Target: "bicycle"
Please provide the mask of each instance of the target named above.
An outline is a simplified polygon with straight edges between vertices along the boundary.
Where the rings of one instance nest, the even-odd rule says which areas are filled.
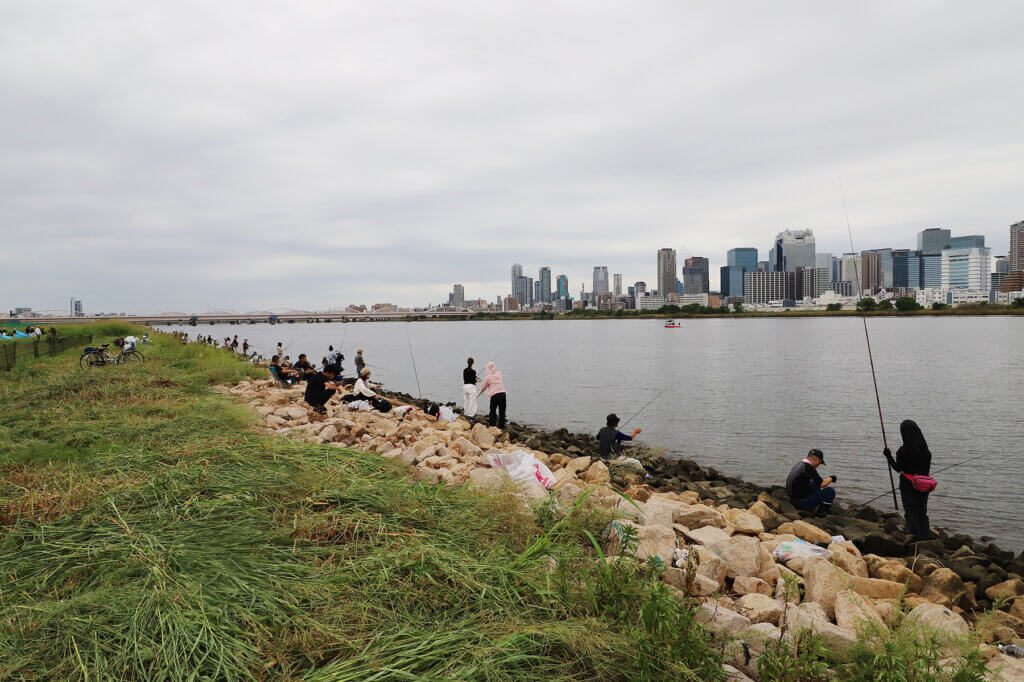
[[[86,347],[80,359],[80,367],[85,368],[97,367],[109,365],[124,364],[129,364],[141,362],[146,362],[143,354],[134,348],[123,349],[116,356],[112,356],[108,350],[109,344],[104,344],[99,347]]]

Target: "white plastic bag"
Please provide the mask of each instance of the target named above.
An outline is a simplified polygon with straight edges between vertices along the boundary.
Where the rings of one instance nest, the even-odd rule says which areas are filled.
[[[347,403],[350,410],[361,411],[370,411],[372,408],[369,402],[364,400],[358,400]]]
[[[399,416],[403,416],[414,410],[414,406],[404,405],[404,406],[393,407],[392,413]]]
[[[773,556],[775,560],[784,563],[796,558],[805,558],[814,557],[829,558],[832,556],[832,552],[824,548],[814,545],[803,540],[798,539],[796,540],[788,540],[780,542],[773,552]]]
[[[450,406],[446,405],[439,405],[439,411],[437,417],[437,421],[444,420],[448,422],[453,422],[456,420],[456,416],[453,410]]]
[[[556,482],[553,474],[547,466],[541,462],[530,452],[519,449],[511,453],[491,452],[486,455],[488,462],[492,468],[502,468],[506,470],[513,481],[520,482],[535,481],[546,489],[550,489]]]

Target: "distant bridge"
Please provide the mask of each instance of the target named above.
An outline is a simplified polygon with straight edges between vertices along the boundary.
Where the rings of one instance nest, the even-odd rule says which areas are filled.
[[[290,311],[285,313],[208,313],[191,315],[180,313],[166,313],[117,316],[65,317],[0,318],[0,323],[37,324],[44,326],[54,324],[81,323],[100,321],[121,321],[151,325],[171,325],[210,324],[307,323],[392,321],[438,319],[469,319],[476,313],[470,312],[427,311],[417,312],[331,312],[321,313],[301,311]]]

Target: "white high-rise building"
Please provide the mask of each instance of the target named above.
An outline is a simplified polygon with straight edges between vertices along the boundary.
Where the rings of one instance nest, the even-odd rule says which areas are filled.
[[[959,289],[965,289],[977,291],[988,290],[990,285],[991,261],[991,251],[987,246],[961,249],[947,249],[942,252],[942,290]]]
[[[609,291],[609,285],[608,270],[606,266],[595,266],[593,269],[593,286],[592,293],[595,295]]]
[[[619,297],[623,295],[622,282],[622,273],[617,273],[613,275],[613,292],[615,297]]]
[[[517,286],[518,278],[523,277],[523,266],[520,264],[513,264],[511,267],[511,296],[516,297]]]
[[[777,234],[773,247],[769,251],[769,270],[776,271],[795,272],[797,268],[812,268],[816,267],[815,248],[815,240],[812,230],[791,230],[787,229]]]
[[[464,285],[460,284],[454,284],[453,286],[452,305],[457,308],[464,308],[465,304]]]

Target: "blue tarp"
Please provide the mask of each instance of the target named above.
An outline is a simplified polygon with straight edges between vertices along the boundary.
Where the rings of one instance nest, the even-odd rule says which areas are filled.
[[[0,339],[11,340],[15,339],[13,337],[5,335],[0,335]]]
[[[14,335],[16,337],[22,337],[27,338],[32,336],[23,332],[19,330],[15,330]]]

